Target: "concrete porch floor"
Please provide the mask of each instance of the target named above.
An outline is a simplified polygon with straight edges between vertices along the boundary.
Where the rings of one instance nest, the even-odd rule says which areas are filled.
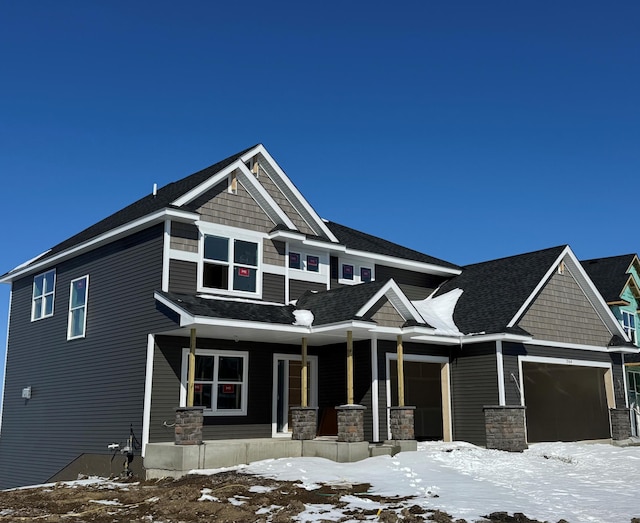
[[[192,470],[228,467],[262,460],[292,457],[320,457],[339,462],[353,462],[377,455],[394,455],[400,451],[417,451],[417,442],[413,440],[398,440],[381,443],[358,442],[354,443],[338,442],[336,438],[323,437],[312,440],[293,440],[286,438],[274,438],[219,440],[204,441],[201,445],[176,445],[172,442],[152,443],[146,445],[144,463],[147,479],[156,479],[164,477],[178,478],[187,474]]]

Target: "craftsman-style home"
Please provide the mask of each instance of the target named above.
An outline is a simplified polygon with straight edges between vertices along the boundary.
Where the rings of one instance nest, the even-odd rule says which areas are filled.
[[[1,276],[12,288],[0,444],[0,488],[76,476],[78,472],[102,474],[117,471],[108,445],[135,434],[147,467],[171,473],[177,449],[199,466],[215,454],[213,442],[225,441],[227,458],[232,441],[275,443],[283,454],[336,452],[335,459],[359,459],[356,449],[326,451],[326,442],[363,443],[373,454],[384,442],[415,439],[465,440],[480,445],[510,447],[496,435],[521,432],[522,442],[619,438],[629,420],[622,354],[638,352],[568,245],[462,267],[321,218],[262,145],[257,145],[158,190]],[[197,441],[185,441],[180,416],[194,406]]]

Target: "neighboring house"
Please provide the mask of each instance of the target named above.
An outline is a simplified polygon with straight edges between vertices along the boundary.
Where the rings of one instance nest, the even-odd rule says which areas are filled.
[[[621,352],[638,352],[624,343],[625,333],[567,246],[464,267],[450,263],[320,218],[262,145],[256,145],[145,197],[0,277],[12,286],[0,449],[0,488],[74,476],[79,472],[105,473],[111,465],[107,444],[124,440],[131,428],[143,444],[173,440],[175,408],[186,404],[190,335],[196,331],[195,404],[204,406],[204,440],[288,437],[290,429],[289,407],[300,404],[301,344],[309,344],[309,402],[319,408],[318,434],[336,434],[336,406],[347,402],[346,346],[353,340],[354,402],[365,406],[364,437],[372,443],[390,438],[389,407],[398,404],[397,366],[399,344],[403,345],[405,404],[415,406],[415,434],[420,439],[464,440],[483,445],[486,441],[484,405],[527,405],[528,441],[610,438],[608,409],[626,406]]]
[[[638,314],[640,310],[640,262],[636,254],[623,255],[582,261],[583,266],[618,320],[629,338],[636,346],[640,346],[640,342],[637,330],[638,320]],[[635,411],[633,427],[634,435],[640,435],[640,358],[637,354],[625,356],[625,363],[629,406]]]

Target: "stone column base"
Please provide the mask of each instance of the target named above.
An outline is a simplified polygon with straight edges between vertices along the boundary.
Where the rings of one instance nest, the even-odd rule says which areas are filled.
[[[617,441],[628,439],[631,437],[631,424],[630,409],[626,408],[616,408],[614,409],[609,409],[611,429],[611,434],[612,440]]]
[[[174,443],[177,445],[198,445],[202,444],[203,407],[180,407],[176,409],[176,414],[174,432]]]
[[[525,418],[525,407],[521,406],[486,406],[483,408],[485,416],[486,440],[486,448],[515,452],[521,452],[528,448],[526,437]]]
[[[342,405],[336,407],[338,422],[338,442],[364,442],[364,412],[367,407],[360,405]]]
[[[414,412],[416,408],[415,406],[398,406],[394,407],[390,407],[390,427],[392,440],[415,440],[414,423]]]
[[[317,425],[317,407],[291,407],[292,421],[292,440],[312,440],[316,437]]]

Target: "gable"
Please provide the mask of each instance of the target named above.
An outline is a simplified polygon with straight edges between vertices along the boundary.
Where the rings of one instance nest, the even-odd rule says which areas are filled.
[[[241,182],[237,183],[237,194],[228,193],[228,185],[226,179],[185,206],[188,210],[198,213],[203,221],[261,232],[268,232],[276,225],[249,193]]]
[[[403,317],[388,300],[385,296],[378,301],[370,310],[364,319],[375,321],[379,326],[388,327],[402,327],[406,321]]]
[[[607,346],[611,340],[612,334],[569,270],[554,272],[520,320],[517,325],[530,333],[537,339],[595,346]]]

